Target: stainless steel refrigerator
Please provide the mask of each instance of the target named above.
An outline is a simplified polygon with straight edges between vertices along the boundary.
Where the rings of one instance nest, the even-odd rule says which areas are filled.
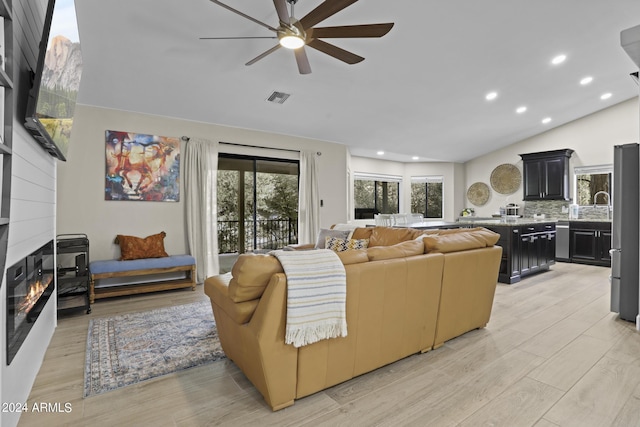
[[[639,201],[640,197],[639,188],[640,179],[639,174],[640,152],[638,143],[614,146],[612,243],[611,256],[612,267],[611,276],[611,311],[619,313],[622,319],[635,322],[639,312],[639,289],[640,285],[639,276]]]

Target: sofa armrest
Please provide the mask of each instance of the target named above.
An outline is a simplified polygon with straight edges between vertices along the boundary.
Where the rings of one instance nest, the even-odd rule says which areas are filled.
[[[247,358],[249,363],[243,369],[244,373],[258,389],[274,411],[292,405],[296,395],[298,352],[298,348],[285,344],[287,279],[282,272],[273,275],[261,299],[251,320],[247,325],[246,332],[252,339],[245,340]]]
[[[233,360],[264,397],[268,405],[275,411],[293,404],[296,394],[298,349],[284,343],[285,329],[287,284],[285,275],[281,273],[273,274],[262,295],[259,299],[241,302],[233,302],[228,294],[228,287],[223,276],[211,277],[205,281],[205,293],[210,297],[222,347],[229,359]],[[251,311],[250,318],[244,323],[242,306]]]
[[[259,299],[257,299],[241,302],[234,302],[229,296],[229,282],[227,279],[231,276],[223,275],[208,278],[205,282],[205,292],[210,298],[212,302],[226,313],[232,321],[238,324],[244,324],[250,321],[259,302]]]

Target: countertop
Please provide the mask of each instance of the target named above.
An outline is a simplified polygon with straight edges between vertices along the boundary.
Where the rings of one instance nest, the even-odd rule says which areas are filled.
[[[487,225],[488,226],[513,226],[532,225],[544,223],[556,223],[560,222],[567,223],[575,222],[594,223],[611,223],[611,220],[582,218],[578,219],[565,219],[547,218],[543,219],[527,218],[505,218],[507,219],[499,218],[490,219],[484,218],[460,218],[458,222],[460,224],[471,224],[481,226]]]
[[[475,221],[472,217],[467,219],[460,219],[458,224],[468,224],[480,226],[517,226],[528,225],[556,223],[559,221],[556,219],[551,219],[547,218],[543,219],[525,218],[506,218],[484,219],[479,218]]]
[[[517,226],[555,223],[562,222],[597,222],[610,223],[612,220],[600,219],[574,219],[570,220],[551,218],[540,219],[528,218],[502,218],[462,217],[455,221],[426,221],[418,223],[414,223],[405,225],[396,225],[393,227],[404,228],[408,227],[418,229],[427,229],[452,228],[469,225],[478,226]]]

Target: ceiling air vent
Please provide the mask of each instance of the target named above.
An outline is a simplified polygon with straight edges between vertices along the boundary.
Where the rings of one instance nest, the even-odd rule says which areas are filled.
[[[268,102],[276,103],[279,104],[283,104],[289,97],[291,95],[283,92],[274,91],[267,99]]]

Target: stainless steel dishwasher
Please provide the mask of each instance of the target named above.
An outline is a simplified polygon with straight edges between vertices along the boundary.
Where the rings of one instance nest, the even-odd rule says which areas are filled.
[[[556,261],[566,262],[570,262],[570,254],[569,252],[570,240],[569,221],[558,221],[556,225]]]

